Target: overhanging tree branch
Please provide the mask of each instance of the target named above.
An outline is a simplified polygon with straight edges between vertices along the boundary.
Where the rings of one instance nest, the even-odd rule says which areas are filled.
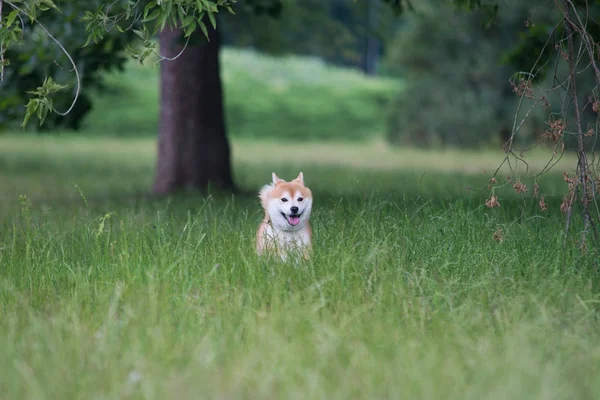
[[[79,96],[81,88],[81,81],[79,72],[77,67],[73,59],[69,53],[65,48],[48,30],[37,18],[33,20],[55,44],[56,43],[69,60],[73,68],[72,69],[76,76],[76,90],[73,101],[70,106],[65,112],[61,112],[54,109],[50,110],[62,116],[65,116],[71,112],[75,105]],[[9,5],[21,13],[26,14],[24,10],[21,9],[14,4],[7,0],[6,1]],[[1,13],[1,6],[0,11]]]
[[[216,15],[221,7],[233,13],[231,6],[238,0],[160,0],[125,2],[119,6],[119,0],[93,11],[84,12],[80,20],[86,24],[87,41],[84,47],[91,42],[97,43],[104,38],[105,33],[109,32],[114,28],[123,33],[130,30],[136,32],[142,40],[144,50],[139,54],[132,53],[141,63],[144,58],[153,53],[155,44],[149,37],[146,25],[153,25],[153,33],[159,32],[167,25],[176,28],[182,28],[188,41],[192,33],[198,28],[208,37],[207,25],[203,21],[205,16],[212,27],[216,27]],[[24,127],[32,116],[37,115],[41,126],[48,113],[54,113],[64,117],[72,112],[80,96],[82,85],[82,80],[77,64],[67,49],[36,16],[52,8],[58,10],[52,0],[35,0],[20,8],[17,1],[0,0],[0,16],[3,6],[8,5],[14,9],[19,18],[23,15],[40,28],[48,38],[56,44],[69,60],[76,79],[76,85],[74,97],[66,111],[59,111],[55,109],[50,95],[67,87],[55,83],[51,77],[46,77],[42,86],[29,93],[34,95],[27,104],[22,126]],[[6,50],[11,41],[18,41],[15,35],[7,36],[8,28],[6,21],[0,19],[0,80],[4,78],[4,68],[8,62],[5,56]],[[188,42],[179,54],[170,58],[158,57],[162,60],[173,61],[182,55]],[[122,21],[127,21],[128,27],[120,26]],[[112,16],[108,14],[120,7]],[[17,17],[10,14],[9,19]],[[136,31],[138,25],[143,28]]]

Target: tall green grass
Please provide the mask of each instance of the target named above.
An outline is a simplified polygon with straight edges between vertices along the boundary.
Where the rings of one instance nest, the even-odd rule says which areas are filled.
[[[272,169],[285,178],[294,177],[301,168],[314,194],[314,253],[310,262],[282,263],[257,258],[253,249],[254,234],[262,215],[255,195],[185,194],[157,200],[134,194],[152,180],[153,164],[149,143],[142,141],[121,142],[109,139],[45,139],[35,144],[13,137],[0,140],[2,203],[0,218],[0,397],[9,399],[224,398],[346,399],[351,398],[493,399],[594,399],[600,397],[600,336],[596,308],[599,299],[592,289],[591,260],[576,250],[562,251],[563,217],[560,212],[560,176],[549,176],[541,185],[550,208],[547,212],[508,191],[501,192],[501,207],[490,210],[483,205],[487,192],[465,191],[465,185],[482,186],[490,176],[431,168],[425,171],[362,165],[350,168],[313,162],[309,152],[291,161],[264,159],[277,144],[265,143],[254,148],[254,157],[234,152],[234,169],[242,188],[254,190],[269,179]],[[376,149],[362,148],[363,160],[383,158]],[[330,152],[334,161],[351,148],[340,146],[340,153]],[[485,167],[490,159],[483,156],[477,165]],[[444,159],[435,153],[428,154],[431,160]],[[393,165],[394,153],[387,160]]]
[[[228,129],[233,137],[305,140],[320,139],[363,139],[382,135],[390,101],[401,87],[397,80],[367,77],[357,70],[334,67],[309,57],[291,56],[284,58],[275,58],[250,51],[227,48],[222,51],[222,77],[224,85],[224,103]],[[106,76],[107,90],[93,95],[94,107],[82,126],[85,131],[106,135],[116,135],[122,137],[155,135],[158,129],[159,80],[159,67],[150,62],[142,66],[131,62],[123,73],[113,73]]]

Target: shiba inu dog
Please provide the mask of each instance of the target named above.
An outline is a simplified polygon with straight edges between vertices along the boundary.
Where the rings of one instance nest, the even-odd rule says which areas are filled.
[[[309,221],[312,209],[313,198],[311,190],[305,186],[302,171],[297,178],[289,182],[281,179],[274,173],[272,173],[272,182],[262,187],[258,195],[265,214],[257,232],[256,241],[256,250],[259,255],[267,254],[277,255],[284,260],[293,253],[308,258],[312,243],[312,233]]]

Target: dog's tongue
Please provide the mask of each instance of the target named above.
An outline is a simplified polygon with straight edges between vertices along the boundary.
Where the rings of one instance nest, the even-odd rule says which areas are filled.
[[[300,220],[300,217],[296,216],[289,216],[288,220],[290,224],[295,226],[295,225],[299,224]]]

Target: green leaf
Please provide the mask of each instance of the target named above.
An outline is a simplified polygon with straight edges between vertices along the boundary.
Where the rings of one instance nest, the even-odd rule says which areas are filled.
[[[182,25],[183,27],[191,25],[193,23],[195,23],[195,18],[191,15],[187,15],[183,21],[182,20]]]
[[[207,29],[203,21],[199,21],[198,23],[202,31],[207,39],[208,40],[210,41]]]
[[[183,20],[186,16],[187,15],[184,8],[181,6],[179,6],[178,9],[178,17],[180,21],[184,21]]]
[[[43,112],[45,108],[45,107],[42,103],[37,109],[37,116],[39,120],[40,118],[40,126],[41,124],[41,120],[43,116]]]
[[[93,38],[93,34],[89,33],[86,39],[86,41],[82,47],[86,47],[92,42]]]
[[[145,6],[143,15],[144,19],[147,17],[153,7],[156,6],[156,2],[155,1],[151,1]]]
[[[146,29],[140,30],[134,29],[132,30],[140,39],[145,40],[147,37],[148,36],[146,31],[144,30]]]
[[[48,7],[51,8],[58,10],[58,8],[52,0],[41,0],[41,4],[43,4]]]
[[[142,22],[148,22],[158,18],[158,17],[160,13],[160,9],[155,9],[155,10],[143,19]]]
[[[207,11],[208,17],[213,27],[213,29],[216,29],[216,19],[213,12]]]
[[[42,117],[40,119],[39,125],[41,126],[45,120],[50,110],[49,108],[45,107],[44,108],[42,113]]]
[[[160,25],[160,30],[163,30],[167,22],[167,20],[169,15],[170,14],[162,12],[164,13],[161,13],[158,23],[159,27]]]
[[[18,15],[19,11],[17,10],[13,10],[13,11],[9,13],[6,19],[5,23],[6,27],[10,27],[13,23]]]
[[[37,18],[36,13],[36,9],[37,8],[33,7],[29,10],[28,16],[30,20],[31,24],[32,22],[32,25]]]
[[[30,99],[26,107],[26,111],[25,114],[24,119],[21,125],[22,128],[25,128],[29,120],[34,114],[37,110],[39,104],[39,100],[37,99]]]
[[[215,13],[218,13],[218,9],[217,5],[211,2],[206,2],[206,3],[208,6],[207,10]]]
[[[188,37],[197,29],[197,25],[195,21],[193,23],[186,27],[184,27],[184,36],[187,37]]]

